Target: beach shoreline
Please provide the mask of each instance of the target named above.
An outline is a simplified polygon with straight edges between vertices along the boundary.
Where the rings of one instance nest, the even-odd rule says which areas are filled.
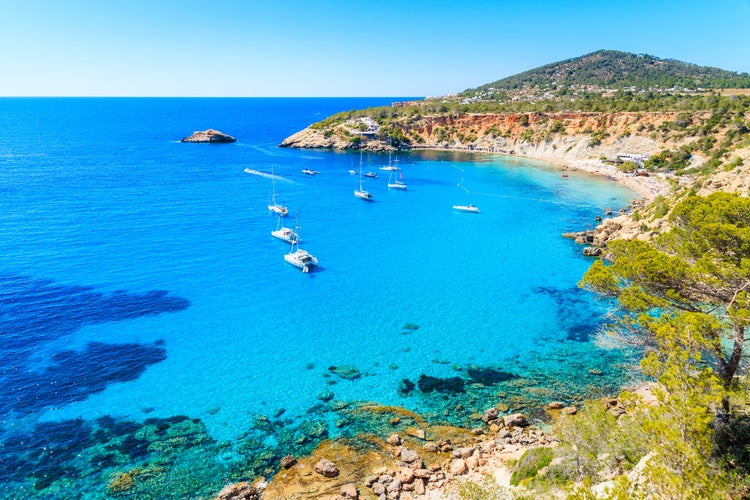
[[[636,193],[646,202],[650,202],[657,197],[668,193],[670,186],[666,179],[658,176],[641,176],[627,173],[620,170],[615,166],[596,159],[565,158],[565,157],[514,153],[510,154],[493,151],[488,151],[472,149],[424,147],[412,147],[409,151],[437,151],[469,153],[500,156],[510,158],[523,158],[531,160],[545,162],[565,170],[583,172],[612,180],[626,187]]]

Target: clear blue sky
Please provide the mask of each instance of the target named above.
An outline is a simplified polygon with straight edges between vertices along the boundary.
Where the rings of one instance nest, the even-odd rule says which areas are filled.
[[[750,72],[750,0],[551,1],[513,0],[414,1],[240,0],[0,0],[0,96],[431,96],[457,92],[545,64],[603,49],[642,53],[741,72]]]

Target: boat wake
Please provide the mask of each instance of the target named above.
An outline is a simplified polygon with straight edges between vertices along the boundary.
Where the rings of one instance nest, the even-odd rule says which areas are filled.
[[[279,181],[288,182],[292,182],[287,179],[283,177],[268,173],[248,168],[244,168],[244,172],[249,174],[271,179]]]
[[[463,189],[467,194],[471,194],[469,190],[464,186],[462,185],[464,178],[462,177],[460,181],[457,185],[457,187],[459,187]]]

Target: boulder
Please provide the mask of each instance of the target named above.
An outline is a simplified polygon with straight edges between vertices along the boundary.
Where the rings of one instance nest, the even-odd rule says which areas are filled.
[[[400,460],[405,463],[411,463],[416,461],[420,458],[418,454],[414,451],[406,448],[402,448],[400,455]]]
[[[499,410],[496,408],[488,408],[484,413],[482,417],[482,421],[486,423],[497,419],[499,414]]]
[[[386,440],[387,443],[394,446],[399,446],[401,443],[401,439],[399,435],[394,433],[394,434],[390,435]]]
[[[427,452],[438,452],[439,450],[437,443],[433,442],[428,442],[424,444],[423,449]]]
[[[401,467],[396,474],[396,479],[400,480],[404,484],[412,483],[415,477],[414,470],[407,467]]]
[[[280,464],[282,468],[287,469],[288,469],[294,466],[297,462],[296,458],[292,455],[291,454],[285,456],[280,459]]]
[[[562,409],[562,412],[567,415],[575,415],[577,412],[577,408],[573,406],[569,406]]]
[[[259,500],[261,497],[261,491],[251,484],[246,482],[241,482],[232,484],[225,487],[217,494],[217,500]]]
[[[425,432],[422,428],[408,427],[405,431],[407,435],[423,440],[426,438]]]
[[[598,247],[587,247],[583,249],[583,255],[585,256],[596,257],[601,255],[603,251],[602,248]]]
[[[341,486],[340,493],[340,497],[343,499],[359,499],[359,494],[356,487],[355,483],[348,483]]]
[[[528,421],[524,415],[520,413],[514,413],[516,414],[504,415],[503,419],[505,426],[512,427],[523,427],[529,425]]]
[[[550,402],[547,406],[548,409],[553,410],[558,410],[563,408],[565,403],[557,401],[559,402]]]
[[[195,131],[192,135],[182,138],[180,142],[203,143],[229,143],[236,142],[236,138],[213,129],[208,129],[204,131]]]
[[[315,472],[324,476],[325,477],[334,477],[338,475],[339,471],[337,468],[335,463],[327,459],[323,458],[316,463],[314,467]]]
[[[464,474],[469,470],[464,459],[456,459],[451,462],[450,469],[450,473],[454,475],[460,475]]]
[[[425,484],[423,479],[416,479],[414,483],[414,492],[418,495],[424,495],[426,492]]]

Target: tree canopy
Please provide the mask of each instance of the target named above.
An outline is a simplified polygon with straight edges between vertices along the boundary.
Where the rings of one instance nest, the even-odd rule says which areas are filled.
[[[725,389],[730,389],[740,369],[750,317],[750,199],[734,194],[718,192],[705,197],[691,196],[676,205],[668,217],[672,228],[651,242],[635,241],[615,241],[608,244],[611,255],[611,263],[597,262],[586,273],[582,282],[583,286],[616,298],[624,313],[616,324],[616,332],[624,339],[637,339],[656,349],[657,332],[669,324],[688,325],[695,346],[706,352],[713,368]]]

